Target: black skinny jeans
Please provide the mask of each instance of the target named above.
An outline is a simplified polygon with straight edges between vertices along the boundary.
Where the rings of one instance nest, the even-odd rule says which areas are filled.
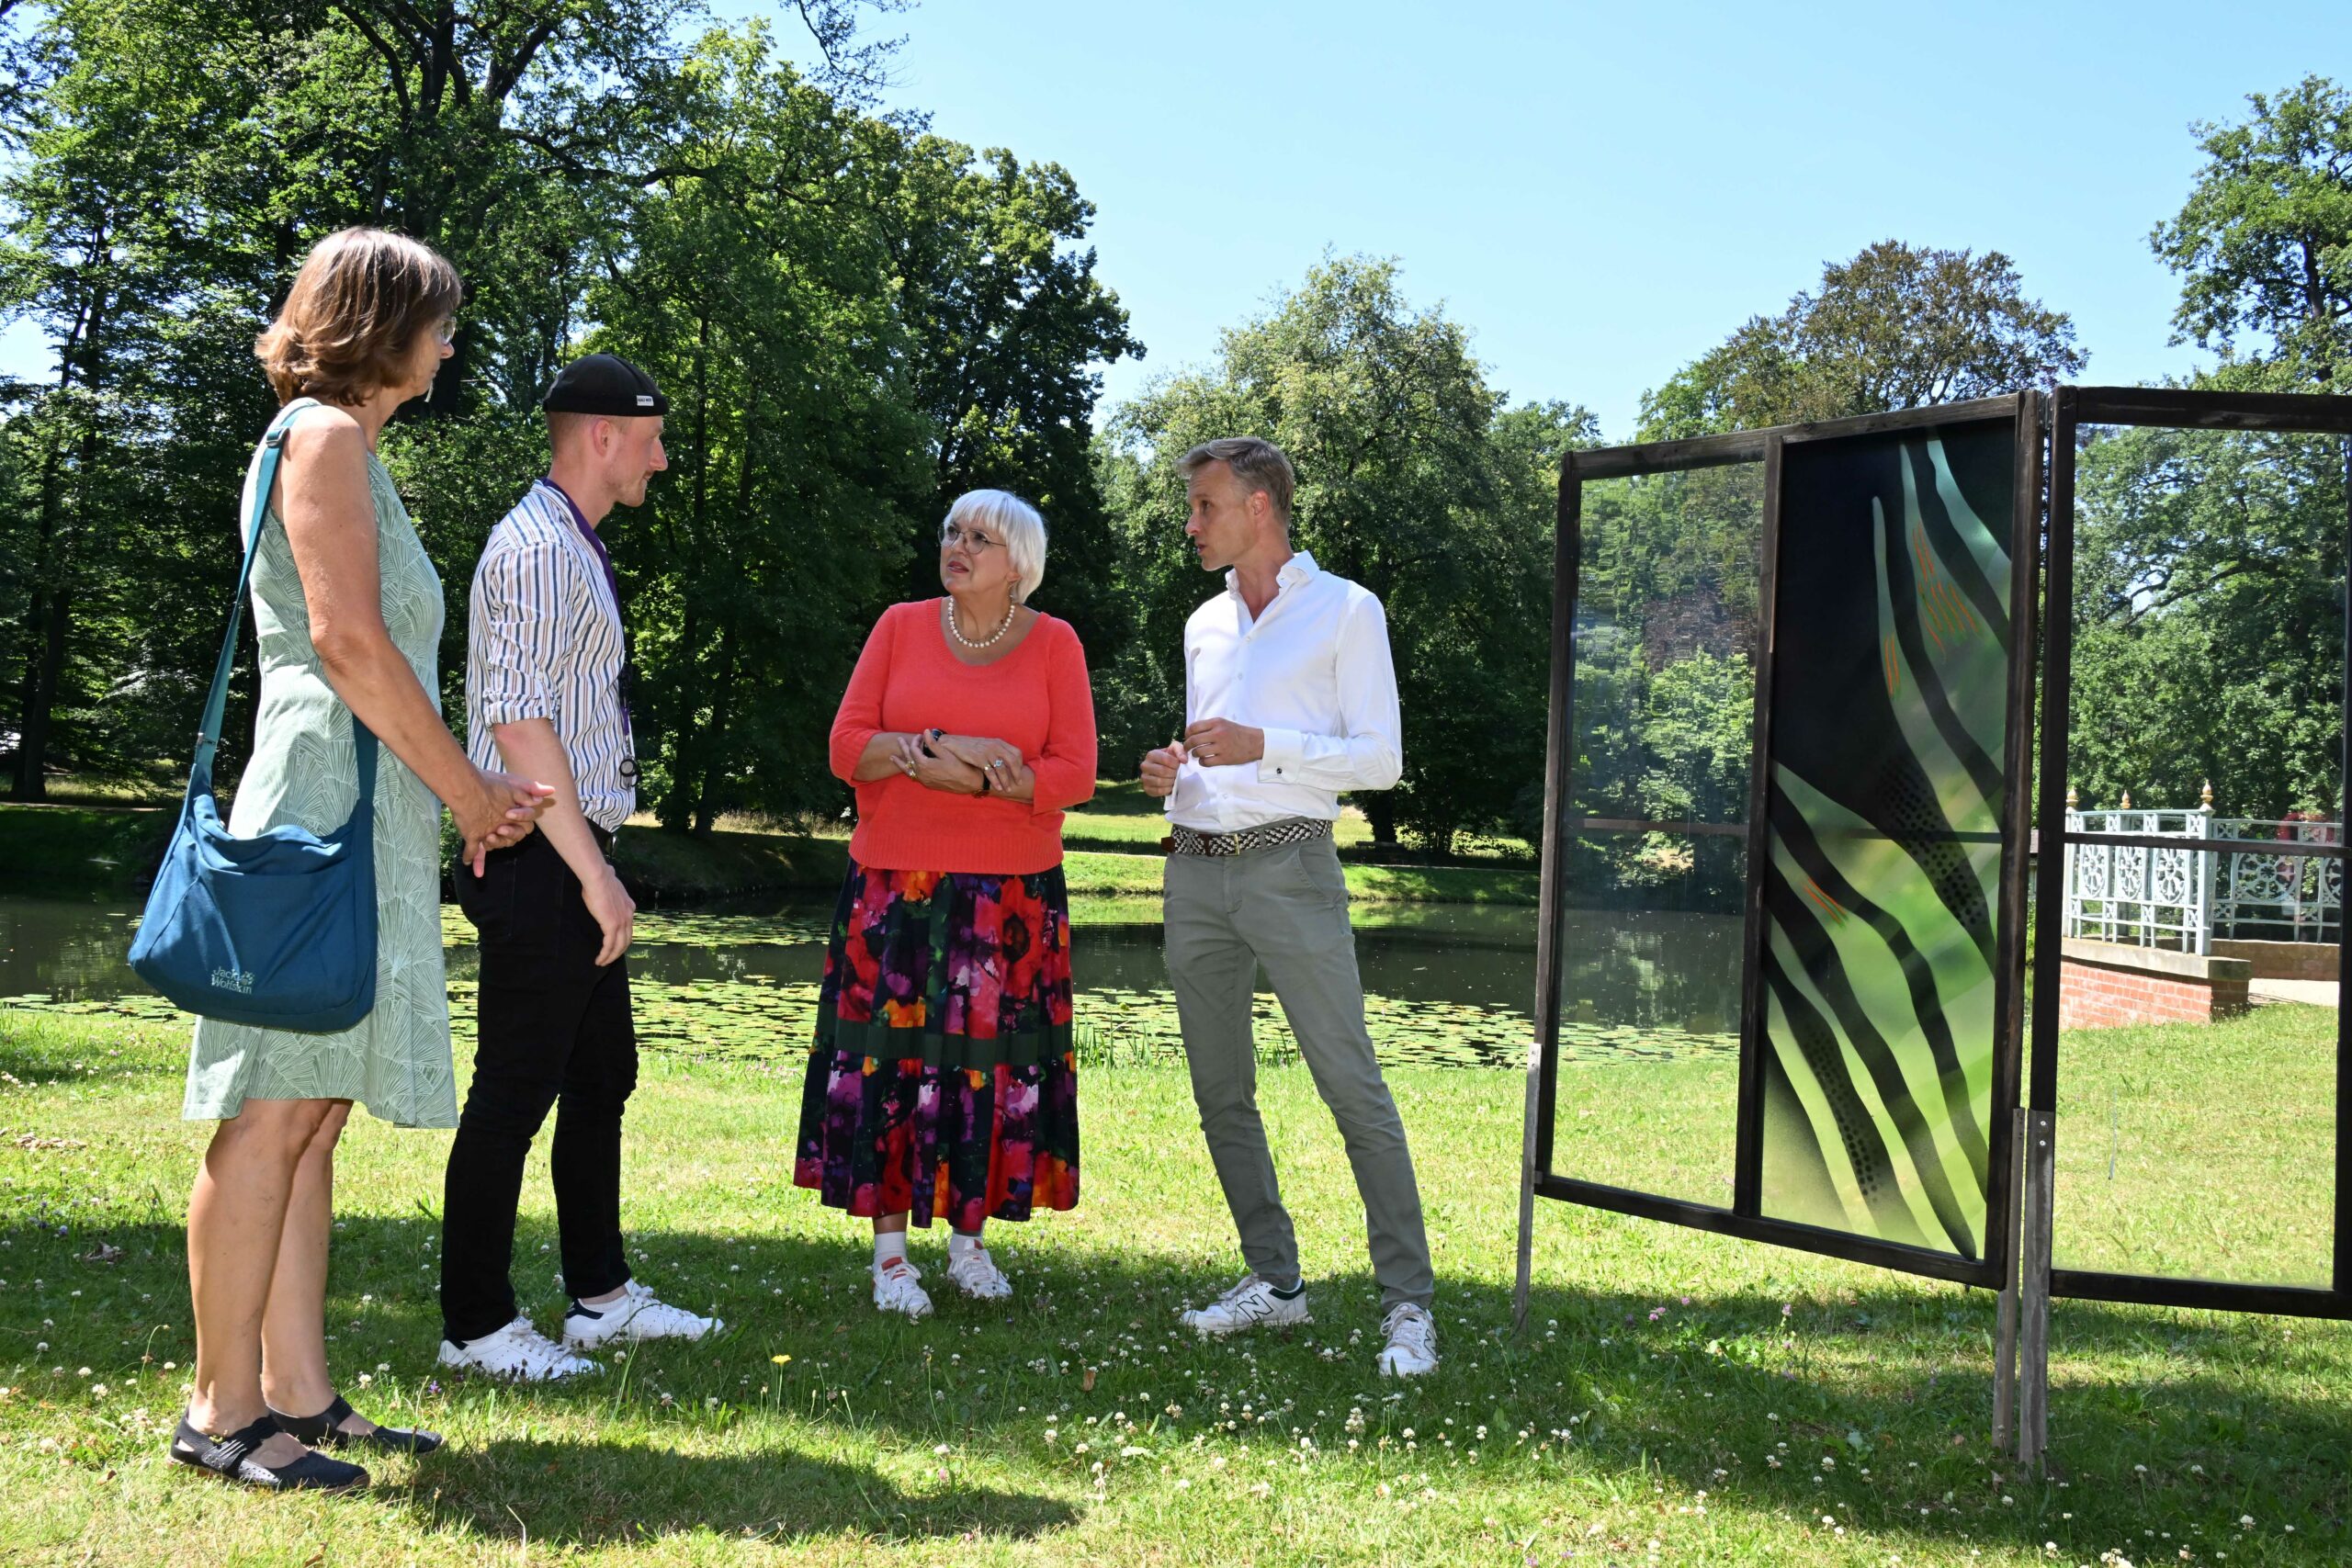
[[[602,931],[585,906],[580,882],[541,833],[491,854],[481,879],[464,864],[456,873],[460,904],[480,934],[479,1038],[475,1067],[447,1169],[441,1295],[446,1336],[459,1344],[494,1333],[519,1314],[511,1275],[516,1213],[528,1149],[551,1106],[557,1111],[551,1160],[565,1290],[575,1298],[607,1293],[629,1280],[619,1220],[622,1118],[639,1067],[625,959],[598,967]]]

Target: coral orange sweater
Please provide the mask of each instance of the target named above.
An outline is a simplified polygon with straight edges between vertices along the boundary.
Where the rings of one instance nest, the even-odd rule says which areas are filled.
[[[1041,613],[1020,645],[992,664],[973,667],[958,660],[947,645],[937,599],[896,604],[883,614],[865,641],[831,732],[830,759],[835,775],[854,784],[858,819],[850,852],[858,863],[876,869],[1026,874],[1059,865],[1063,811],[1091,797],[1096,781],[1097,735],[1083,649],[1069,624]],[[935,727],[955,734],[999,739],[1017,748],[1035,778],[1033,802],[934,791],[896,772],[877,781],[854,782],[858,761],[876,733],[922,731]]]

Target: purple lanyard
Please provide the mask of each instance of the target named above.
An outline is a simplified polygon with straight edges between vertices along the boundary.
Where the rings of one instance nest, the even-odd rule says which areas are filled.
[[[617,619],[620,607],[620,597],[616,572],[606,547],[571,497],[549,476],[539,481],[561,499],[580,533],[597,557],[606,580]],[[633,717],[627,692],[629,670],[625,646],[622,686],[617,694],[623,709],[625,727],[633,737]]]

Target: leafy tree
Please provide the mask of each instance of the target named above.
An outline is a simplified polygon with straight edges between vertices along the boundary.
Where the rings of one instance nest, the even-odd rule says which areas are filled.
[[[1677,439],[1707,433],[1829,419],[1984,396],[2056,381],[2079,372],[2086,362],[2068,317],[2026,298],[2013,263],[2003,254],[1928,249],[1889,240],[1871,245],[1849,261],[1826,265],[1818,292],[1800,292],[1778,317],[1757,316],[1644,399],[1642,440]]]
[[[910,400],[904,367],[912,351],[877,226],[840,221],[899,152],[894,131],[852,116],[769,55],[762,39],[711,34],[686,62],[689,114],[675,141],[695,173],[668,176],[633,204],[601,281],[587,304],[601,325],[594,341],[641,362],[669,389],[672,470],[657,481],[645,513],[622,520],[614,540],[638,625],[639,749],[664,826],[707,831],[724,810],[797,811],[839,802],[824,761],[829,723],[868,622],[896,587],[911,514],[926,494],[922,456],[933,431]]]
[[[2225,815],[2278,818],[2292,809],[2334,812],[2341,797],[2345,473],[2341,438],[2134,428],[2097,433],[2080,454],[2077,488],[2076,590],[2069,779],[2086,803],[2112,807],[2127,790],[2143,806],[2188,807],[2209,779]]]
[[[46,767],[62,753],[103,771],[119,771],[135,752],[152,671],[123,661],[126,647],[151,650],[175,604],[151,579],[188,548],[178,473],[160,441],[188,346],[206,336],[224,257],[212,234],[187,218],[189,186],[210,173],[186,141],[162,141],[155,123],[198,124],[243,112],[254,53],[239,48],[226,25],[192,26],[190,50],[153,51],[141,32],[153,17],[142,6],[62,6],[40,43],[56,66],[19,128],[25,153],[0,188],[12,221],[0,245],[0,307],[40,323],[52,344],[54,378],[28,393],[17,416],[32,480],[0,526],[14,621],[0,647],[17,728],[12,795],[42,799]],[[126,80],[119,62],[144,54],[136,82]],[[112,707],[127,708],[133,723],[108,722]],[[201,472],[210,466],[192,451],[186,468]]]
[[[1036,495],[1057,525],[1056,606],[1108,639],[1108,543],[1087,459],[1096,360],[1139,350],[1080,243],[1093,213],[1062,171],[924,136],[919,117],[872,112],[896,43],[862,33],[864,17],[904,9],[901,0],[795,0],[820,58],[806,77],[776,60],[763,27],[690,38],[691,0],[530,0],[488,8],[451,1],[60,0],[22,30],[0,0],[0,51],[24,70],[0,99],[0,135],[23,149],[0,183],[0,316],[31,316],[49,333],[55,376],[0,396],[0,727],[17,732],[17,789],[36,795],[48,768],[134,776],[178,756],[235,565],[232,497],[271,399],[249,347],[311,242],[355,221],[397,225],[441,246],[469,283],[458,348],[430,405],[396,421],[383,446],[451,600],[442,658],[444,709],[460,702],[467,587],[483,534],[546,459],[536,400],[558,363],[593,344],[646,362],[673,392],[673,470],[648,512],[615,528],[646,679],[636,695],[650,803],[668,825],[707,829],[720,811],[832,808],[841,794],[821,765],[821,731],[865,623],[902,585],[908,542],[935,525],[941,488],[993,481]]]
[[[1047,573],[1038,604],[1067,619],[1102,666],[1132,629],[1127,607],[1117,591],[1117,547],[1092,465],[1092,412],[1101,391],[1100,366],[1143,355],[1116,297],[1096,277],[1094,252],[1074,248],[1090,228],[1095,211],[1058,164],[1024,164],[1002,149],[981,154],[943,137],[919,136],[905,148],[881,213],[910,334],[912,398],[933,424],[933,493],[916,512],[905,542],[913,594],[937,592],[937,528],[954,497],[974,488],[1007,489],[1038,504],[1050,531]]]
[[[2087,804],[2112,807],[2127,790],[2143,805],[2187,807],[2210,779],[2222,812],[2260,818],[2341,808],[2345,454],[2340,438],[2126,428],[2087,433],[2079,458],[2071,784]],[[2245,122],[2197,128],[2206,162],[2178,215],[2154,228],[2152,246],[2183,278],[2176,337],[2221,353],[2224,362],[2195,385],[2277,391],[2324,390],[2337,386],[2352,329],[2352,93],[2314,75],[2283,95],[2252,95]]]
[[[1122,412],[1119,433],[1128,461],[1115,477],[1141,621],[1137,653],[1119,677],[1157,692],[1147,704],[1151,731],[1125,736],[1125,749],[1159,740],[1182,717],[1180,647],[1184,619],[1213,587],[1182,543],[1183,488],[1172,460],[1194,443],[1225,434],[1259,433],[1285,448],[1298,472],[1292,537],[1327,568],[1362,583],[1383,599],[1402,689],[1406,773],[1398,791],[1368,794],[1361,803],[1382,842],[1394,842],[1401,825],[1442,852],[1460,832],[1503,823],[1524,781],[1540,775],[1544,728],[1553,488],[1559,456],[1571,442],[1591,440],[1589,417],[1561,405],[1508,412],[1470,352],[1466,332],[1438,310],[1416,310],[1401,296],[1393,262],[1353,257],[1326,260],[1265,318],[1225,334],[1218,365],[1162,382]]]
[[[1761,475],[1754,464],[1589,482],[1584,486],[1570,788],[1573,809],[1589,817],[1724,824],[1746,821],[1758,612]],[[1580,894],[1606,901],[1614,894],[1638,889],[1638,906],[1736,910],[1743,877],[1740,840],[1727,836],[1657,831],[1582,835],[1571,843],[1571,882]],[[1542,796],[1533,793],[1521,806],[1522,829],[1532,833],[1541,818]]]
[[[2258,367],[2274,367],[2273,386],[2332,384],[2352,355],[2352,91],[2313,74],[2285,94],[2248,96],[2252,112],[2245,123],[2200,125],[2200,148],[2209,157],[2178,215],[2155,227],[2150,241],[2158,256],[2184,277],[2175,342],[2188,341]],[[2238,353],[2247,334],[2268,341],[2249,355]]]

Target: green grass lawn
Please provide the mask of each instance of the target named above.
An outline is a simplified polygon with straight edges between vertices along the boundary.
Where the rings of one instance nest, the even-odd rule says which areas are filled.
[[[186,1033],[177,1024],[0,1013],[0,1540],[24,1562],[1199,1563],[2333,1563],[2352,1557],[2345,1456],[2352,1435],[2352,1328],[2295,1320],[2060,1303],[2053,1315],[2052,1479],[2028,1478],[1988,1444],[1993,1301],[1987,1294],[1555,1204],[1541,1205],[1532,1335],[1508,1334],[1521,1082],[1511,1072],[1419,1068],[1391,1074],[1419,1159],[1441,1284],[1444,1362],[1434,1378],[1398,1388],[1372,1371],[1377,1315],[1344,1158],[1303,1069],[1270,1069],[1261,1089],[1314,1288],[1315,1323],[1293,1333],[1204,1346],[1176,1330],[1174,1311],[1225,1284],[1238,1267],[1179,1068],[1137,1066],[1088,1075],[1083,1206],[994,1235],[1019,1295],[993,1310],[952,1299],[925,1325],[878,1320],[866,1301],[860,1229],[788,1185],[798,1064],[649,1054],[630,1119],[628,1211],[642,1277],[729,1325],[715,1344],[648,1348],[579,1386],[519,1390],[435,1376],[436,1210],[447,1134],[402,1133],[358,1115],[345,1145],[330,1320],[337,1376],[366,1411],[447,1431],[447,1451],[381,1464],[366,1497],[269,1497],[234,1491],[162,1460],[191,1353],[180,1225],[203,1127],[175,1119]],[[2068,1037],[2068,1052],[2151,1101],[2201,1060],[2207,1084],[2291,1138],[2332,1016],[2279,1008],[2242,1024]],[[1668,1186],[1715,1156],[1714,1095],[1680,1063],[1565,1067],[1560,1113],[1611,1177]],[[2103,1145],[2094,1168],[2066,1152],[2063,1203],[2096,1180],[2183,1228],[2227,1183],[2119,1158],[2111,1179]],[[526,1194],[518,1284],[544,1325],[558,1311],[543,1148]],[[2271,1207],[2270,1189],[2245,1185],[2237,1207]],[[915,1247],[937,1283],[938,1234]]]
[[[2065,1268],[2325,1287],[2331,1271],[2335,1062],[2332,1011],[2300,1006],[2266,1006],[2223,1028],[2164,1027],[2080,1032],[2065,1036],[2060,1057],[2056,1209],[2071,1219],[2056,1238],[2055,1262]]]

